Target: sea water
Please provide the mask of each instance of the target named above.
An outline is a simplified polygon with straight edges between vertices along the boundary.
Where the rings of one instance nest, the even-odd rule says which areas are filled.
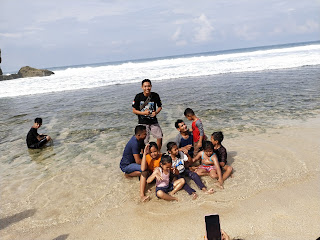
[[[80,215],[89,214],[95,206],[103,203],[104,209],[122,208],[126,202],[138,202],[138,181],[125,179],[119,168],[119,164],[124,147],[133,134],[138,118],[133,114],[131,105],[135,95],[141,91],[140,85],[143,78],[151,78],[153,85],[152,90],[160,95],[164,108],[157,117],[164,133],[164,145],[178,133],[174,127],[174,122],[178,119],[183,119],[190,125],[183,115],[185,107],[191,107],[202,120],[207,135],[219,130],[224,131],[226,147],[233,138],[238,138],[246,134],[258,134],[266,131],[289,126],[295,120],[304,121],[320,114],[320,42],[312,43],[268,47],[135,61],[118,63],[59,68],[55,70],[55,75],[49,77],[20,79],[0,82],[0,155],[1,216],[7,216],[29,209],[34,209],[38,211],[36,219],[25,225],[26,229],[50,226],[66,222],[76,221]],[[42,150],[27,150],[25,138],[36,117],[43,117],[43,125],[37,132],[49,134],[53,140],[53,144]],[[281,180],[266,170],[265,183],[254,175],[254,168],[258,168],[251,159],[242,159],[252,167],[250,186],[233,198],[245,198]],[[239,188],[239,181],[247,181],[248,174],[239,174],[240,178],[229,181],[229,190]],[[306,171],[293,168],[281,181],[285,181]],[[234,163],[237,153],[228,148],[230,164]],[[205,198],[197,202],[211,201]],[[205,184],[210,184],[210,180],[205,180]],[[240,167],[238,173],[245,169]]]

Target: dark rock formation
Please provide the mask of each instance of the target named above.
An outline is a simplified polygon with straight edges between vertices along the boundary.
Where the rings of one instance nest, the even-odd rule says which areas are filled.
[[[50,75],[54,74],[54,72],[44,69],[38,69],[27,66],[23,67],[22,67],[17,74],[4,75],[3,76],[1,71],[0,80],[10,80],[19,78],[34,77],[50,76]]]
[[[23,67],[19,70],[18,74],[20,78],[33,77],[49,76],[55,73],[52,73],[54,72],[44,69],[38,69],[27,66],[26,66],[24,67]]]

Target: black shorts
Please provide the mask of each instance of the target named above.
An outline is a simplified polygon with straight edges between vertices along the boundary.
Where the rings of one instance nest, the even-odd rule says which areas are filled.
[[[38,149],[44,146],[48,141],[46,137],[45,137],[37,143],[33,144],[27,147],[33,149]]]

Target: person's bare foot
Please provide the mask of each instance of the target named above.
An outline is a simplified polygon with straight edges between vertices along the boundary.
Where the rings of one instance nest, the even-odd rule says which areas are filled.
[[[198,196],[195,191],[194,193],[193,191],[192,196],[192,200],[198,199],[197,198]]]
[[[210,190],[205,190],[205,194],[213,194],[215,192],[213,188],[208,189]]]
[[[133,178],[132,177],[125,173],[124,175],[125,177],[131,179],[129,178]]]
[[[141,202],[146,202],[150,200],[150,196],[141,196]]]
[[[218,182],[216,182],[215,185],[221,189],[224,189],[223,185],[222,185]]]

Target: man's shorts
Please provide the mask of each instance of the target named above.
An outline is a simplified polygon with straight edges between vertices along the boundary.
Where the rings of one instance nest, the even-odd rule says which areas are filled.
[[[162,130],[159,124],[158,123],[154,124],[140,124],[146,127],[146,131],[147,135],[144,141],[146,143],[148,143],[150,138],[150,133],[154,138],[159,139],[163,137],[163,135]]]
[[[120,169],[124,172],[124,173],[129,174],[133,172],[137,171],[141,172],[141,165],[136,163],[132,163]]]
[[[34,149],[38,149],[42,147],[48,142],[46,137],[45,137],[37,143],[35,144],[30,145],[28,148]]]

